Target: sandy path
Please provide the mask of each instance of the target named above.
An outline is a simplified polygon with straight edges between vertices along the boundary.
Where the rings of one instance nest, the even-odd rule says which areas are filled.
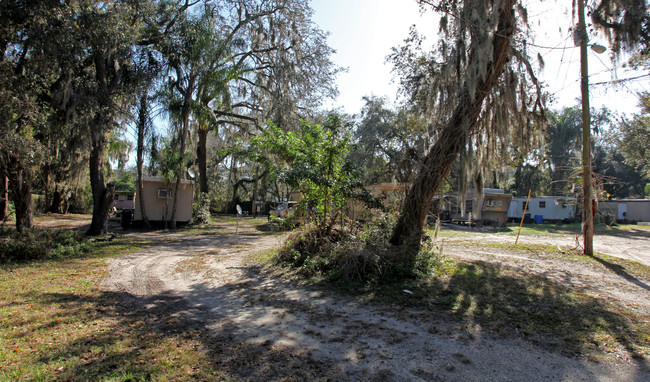
[[[483,381],[487,380],[538,381],[546,380],[571,381],[650,381],[650,373],[627,360],[614,364],[597,364],[552,353],[517,339],[495,339],[477,329],[461,328],[458,324],[419,310],[359,303],[351,298],[331,292],[295,286],[291,283],[270,275],[246,259],[248,254],[279,246],[279,237],[254,235],[188,236],[151,234],[151,238],[159,242],[138,253],[114,259],[110,265],[110,276],[103,285],[106,289],[117,290],[140,296],[153,296],[164,293],[182,296],[190,305],[201,308],[206,326],[221,335],[226,331],[234,342],[263,348],[270,352],[281,350],[301,359],[305,369],[310,364],[319,364],[318,375],[336,380],[453,381]]]

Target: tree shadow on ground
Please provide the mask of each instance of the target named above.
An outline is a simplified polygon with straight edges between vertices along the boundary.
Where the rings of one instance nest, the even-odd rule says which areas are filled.
[[[169,294],[163,294],[149,298],[137,297],[122,292],[103,292],[99,298],[72,297],[67,294],[52,294],[40,296],[49,302],[63,304],[67,311],[63,315],[79,315],[78,310],[86,310],[88,305],[94,305],[94,316],[109,320],[113,323],[105,330],[99,331],[56,348],[40,357],[39,362],[46,363],[63,359],[78,360],[57,375],[59,380],[99,380],[115,378],[126,381],[171,379],[180,380],[246,380],[255,381],[278,380],[317,380],[330,374],[327,363],[312,360],[307,353],[280,347],[270,341],[257,344],[246,343],[236,336],[237,330],[230,322],[219,322],[217,330],[209,328],[205,310],[199,307],[189,306],[183,298]],[[182,352],[174,352],[179,348],[187,348]]]
[[[309,336],[336,343],[346,352],[359,348],[358,336],[373,336],[391,329],[377,324],[358,323],[358,329],[343,328],[344,316],[312,301],[290,298],[281,284],[287,280],[277,280],[257,266],[243,266],[240,281],[216,287],[198,283],[183,297],[167,293],[144,298],[121,292],[103,292],[96,296],[82,296],[72,293],[50,293],[35,297],[63,307],[62,317],[88,315],[88,326],[97,322],[106,326],[73,341],[61,343],[39,359],[42,364],[67,358],[69,366],[58,374],[59,380],[119,379],[124,381],[169,379],[184,380],[233,380],[256,381],[285,380],[391,380],[386,370],[369,368],[366,374],[346,374],[347,365],[312,353],[314,342],[307,346],[299,340]],[[546,280],[533,278],[524,279],[507,275],[498,267],[482,263],[458,265],[448,279],[434,278],[422,285],[406,303],[427,302],[432,306],[468,323],[476,323],[489,330],[507,336],[521,337],[538,344],[556,348],[574,355],[595,351],[600,335],[610,336],[630,353],[639,355],[631,361],[648,369],[648,360],[639,354],[650,347],[647,336],[626,317],[609,311],[606,304],[596,299],[578,295]],[[285,333],[269,332],[264,323],[270,319],[280,323],[293,319],[315,333],[296,333],[298,346],[287,345]],[[326,339],[316,326],[329,316],[341,322],[341,330],[336,337]],[[199,301],[202,305],[188,305],[188,301]]]
[[[632,314],[628,315],[617,312],[613,305],[600,299],[589,296],[577,290],[569,289],[545,277],[531,275],[521,276],[510,274],[499,266],[479,261],[471,263],[459,263],[443,277],[433,277],[418,287],[429,306],[443,310],[460,320],[469,324],[478,324],[482,327],[505,336],[517,336],[547,348],[555,349],[572,356],[598,354],[609,350],[604,346],[613,341],[625,350],[633,361],[646,370],[650,370],[648,359],[650,348],[650,326]]]
[[[600,257],[596,255],[591,255],[590,257],[610,270],[633,284],[642,288],[650,291],[650,285],[649,285],[630,274],[626,271],[626,268],[618,264],[611,263]]]

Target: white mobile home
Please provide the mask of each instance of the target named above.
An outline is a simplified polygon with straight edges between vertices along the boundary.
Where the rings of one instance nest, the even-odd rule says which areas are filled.
[[[533,218],[536,216],[541,216],[544,221],[566,221],[575,219],[576,204],[577,204],[576,198],[568,197],[548,196],[538,197],[530,198],[526,212]],[[520,220],[524,214],[524,208],[526,204],[527,198],[522,198],[519,197],[511,199],[507,217],[511,220]]]
[[[153,222],[169,221],[171,217],[173,200],[172,197],[174,190],[175,183],[170,184],[166,184],[161,177],[143,177],[144,188],[143,194],[138,196],[136,200],[134,214],[134,222],[143,221],[142,217],[140,205],[141,200],[144,200],[147,218]],[[176,219],[177,223],[191,223],[192,219],[192,215],[194,188],[194,181],[182,179],[180,184],[176,215]]]

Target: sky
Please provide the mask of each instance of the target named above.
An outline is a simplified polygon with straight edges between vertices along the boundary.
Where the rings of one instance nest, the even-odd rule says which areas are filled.
[[[416,24],[418,31],[428,37],[424,44],[434,46],[437,33],[437,15],[430,11],[422,14],[416,0],[312,0],[311,5],[314,11],[312,21],[329,34],[328,44],[338,52],[333,57],[334,63],[341,67],[347,68],[347,72],[340,74],[337,80],[340,95],[335,102],[327,103],[326,107],[340,107],[348,114],[358,114],[363,105],[362,96],[387,96],[390,101],[395,101],[398,87],[392,76],[390,64],[384,60],[393,47],[400,45],[408,35],[411,25]],[[571,25],[570,2],[562,1],[531,2],[529,9],[529,23],[535,34],[535,43],[542,47],[533,47],[530,52],[532,56],[542,55],[546,68],[538,75],[547,85],[546,89],[556,99],[549,107],[556,110],[566,106],[579,105],[580,91],[579,75],[580,71],[579,49],[574,46],[569,30]],[[600,55],[590,50],[588,59],[591,84],[608,83],[590,86],[590,98],[592,107],[606,106],[615,111],[629,114],[638,112],[638,98],[634,95],[637,91],[650,88],[650,76],[613,86],[610,82],[615,78],[613,72],[620,79],[632,77],[648,73],[630,72],[611,63],[609,52]],[[595,36],[590,42],[606,45],[604,40]]]

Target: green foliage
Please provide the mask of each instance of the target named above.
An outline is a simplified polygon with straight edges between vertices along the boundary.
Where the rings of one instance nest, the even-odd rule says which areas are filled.
[[[618,144],[629,163],[636,166],[648,176],[650,177],[650,93],[644,93],[641,105],[642,111],[639,115],[635,115],[629,120],[622,120],[619,127],[620,131]]]
[[[396,220],[394,215],[380,213],[373,219],[348,231],[336,230],[327,235],[323,234],[315,224],[309,224],[300,228],[291,235],[283,248],[276,256],[276,261],[292,266],[308,276],[319,276],[335,282],[372,284],[390,283],[429,275],[440,262],[438,255],[427,238],[418,245],[395,247],[388,242]]]
[[[403,105],[396,110],[392,109],[385,98],[371,97],[364,97],[365,104],[361,110],[359,123],[354,132],[355,143],[358,149],[351,153],[351,157],[358,166],[363,166],[365,170],[363,177],[366,184],[396,181],[402,183],[410,182],[426,151],[433,141],[434,131],[434,124],[428,124],[416,107]]]
[[[598,180],[601,180],[597,184],[603,190],[605,195],[609,194],[614,198],[631,198],[642,197],[643,193],[643,189],[648,179],[645,173],[637,170],[616,146],[607,144],[598,144],[594,147],[593,154],[593,168]]]
[[[298,223],[291,217],[283,218],[274,216],[270,216],[268,223],[272,230],[277,231],[289,231],[295,228]]]
[[[339,116],[331,115],[323,126],[303,121],[297,132],[283,130],[270,122],[260,135],[252,140],[249,156],[269,168],[271,175],[284,182],[294,189],[300,191],[304,198],[301,203],[303,209],[310,212],[316,223],[316,227],[323,232],[331,230],[346,203],[352,199],[369,199],[369,193],[363,189],[359,180],[359,175],[354,166],[347,158],[352,149],[350,134],[350,125],[343,122]],[[269,153],[271,157],[260,153]]]
[[[193,205],[193,218],[194,224],[205,224],[209,223],[211,218],[210,207],[210,196],[205,193],[200,193],[197,199]]]
[[[166,184],[172,184],[176,179],[178,169],[181,164],[181,154],[177,148],[178,144],[174,139],[164,138],[160,140],[163,146],[156,159],[152,158],[152,172],[155,174],[160,174]]]
[[[582,122],[581,111],[579,107],[567,107],[558,112],[554,112],[550,113],[550,118],[546,133],[546,152],[548,163],[550,169],[551,187],[553,195],[565,195],[572,186],[570,179],[572,173],[576,168],[580,168],[581,143],[581,134],[580,136]],[[525,195],[530,184],[525,184],[520,188],[524,192],[517,195]]]
[[[22,262],[35,260],[60,259],[75,256],[88,251],[89,245],[84,237],[81,233],[74,231],[50,230],[34,229],[23,230],[21,234],[14,232],[2,232],[0,236],[0,263]]]
[[[115,186],[115,191],[121,191],[136,192],[135,177],[131,172],[125,172],[113,182]]]

